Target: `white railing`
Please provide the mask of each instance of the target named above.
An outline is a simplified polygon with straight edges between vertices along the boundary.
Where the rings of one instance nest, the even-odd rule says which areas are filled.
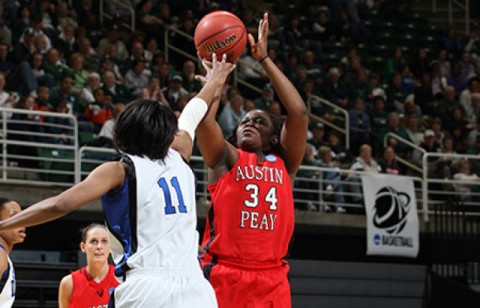
[[[123,26],[133,32],[135,31],[135,11],[131,4],[132,3],[115,0],[101,0],[99,5],[99,9],[100,21],[103,25],[104,19],[105,18],[112,20],[113,18],[113,14],[108,9],[107,10],[105,5],[106,3],[110,5],[111,6],[118,6],[122,9],[122,13],[123,11],[127,12],[130,16],[130,24],[128,23],[123,23]]]
[[[33,183],[43,185],[62,185],[69,186],[73,183],[75,174],[79,172],[79,166],[75,163],[78,159],[78,135],[77,120],[73,115],[50,112],[42,112],[20,109],[15,109],[0,107],[1,134],[0,132],[1,160],[1,181],[15,183]],[[58,120],[65,122],[59,125]],[[61,145],[57,142],[62,139]]]
[[[453,15],[453,11],[454,7],[456,7],[460,9],[466,15],[464,16],[465,22],[465,33],[469,35],[470,29],[470,0],[465,0],[464,3],[461,2],[457,0],[448,0],[447,8],[448,10],[448,20],[450,25],[452,24],[454,19]],[[439,5],[437,4],[437,0],[432,0],[432,12],[436,15]]]
[[[426,151],[422,148],[414,143],[399,136],[391,132],[385,134],[383,142],[385,148],[386,147],[387,147],[389,138],[393,138],[410,147],[414,151],[418,151],[422,155],[426,153]],[[420,173],[423,173],[423,168],[408,160],[399,156],[396,156],[396,158],[399,162],[412,169]]]
[[[349,116],[348,111],[331,102],[316,95],[312,95],[306,101],[308,112],[310,115],[310,117],[317,121],[319,121],[328,126],[341,133],[345,136],[344,140],[346,149],[350,149]],[[311,112],[312,105],[312,100],[316,100],[325,105],[343,114],[344,128],[340,127],[332,122],[328,121],[321,117],[316,115]]]

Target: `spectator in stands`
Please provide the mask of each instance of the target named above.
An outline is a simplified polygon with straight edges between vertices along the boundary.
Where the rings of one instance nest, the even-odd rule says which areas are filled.
[[[133,61],[131,69],[129,69],[125,75],[125,86],[129,89],[133,96],[137,98],[140,97],[142,90],[148,85],[151,72],[145,68],[145,61],[141,59],[137,59]]]
[[[20,7],[18,11],[18,16],[14,20],[12,24],[12,37],[16,40],[21,37],[24,30],[31,26],[30,13],[31,15],[30,7],[27,3],[23,3]]]
[[[136,28],[141,31],[145,33],[149,37],[156,37],[161,35],[160,30],[164,24],[163,20],[154,14],[153,7],[153,0],[143,0],[138,3],[135,11],[136,13],[135,19],[136,21]]]
[[[453,140],[454,145],[453,146],[454,151],[460,154],[465,154],[467,147],[466,137],[462,130],[458,127],[454,127],[451,133]]]
[[[82,88],[81,92],[80,93],[80,99],[83,100],[85,105],[91,103],[93,103],[95,100],[93,93],[94,90],[101,88],[100,78],[99,74],[95,72],[91,72],[90,74],[89,72],[86,82],[86,86]]]
[[[377,140],[377,146],[376,151],[378,152],[383,151],[384,138],[388,133],[392,133],[408,141],[411,141],[409,137],[404,128],[400,126],[400,118],[397,112],[392,112],[388,114],[387,122],[387,126],[384,130],[380,132],[379,136],[379,140]],[[402,156],[407,154],[408,148],[409,148],[406,144],[399,140],[390,136],[387,140],[387,146],[392,146],[397,154]]]
[[[268,107],[267,112],[277,117],[282,118],[283,116],[282,111],[282,107],[280,103],[276,101],[273,101]]]
[[[183,78],[179,75],[175,75],[168,83],[167,87],[166,87],[162,89],[164,97],[170,105],[174,111],[178,111],[180,110],[177,104],[179,97],[188,95],[188,93],[183,87]]]
[[[167,102],[167,101],[164,96],[163,92],[160,86],[160,82],[159,77],[157,74],[152,74],[149,78],[149,82],[147,86],[143,88],[140,97],[144,99],[152,99],[157,100],[163,102]]]
[[[463,109],[458,101],[457,102],[456,96],[455,89],[454,87],[449,85],[445,88],[443,96],[443,99],[438,103],[436,115],[441,119],[443,123],[447,123],[451,117],[455,108],[460,108],[463,113]]]
[[[12,33],[10,28],[9,27],[9,23],[4,17],[4,8],[2,3],[0,3],[0,43],[5,44],[8,48],[12,47]]]
[[[464,79],[468,80],[473,77],[475,76],[475,69],[472,61],[470,52],[466,51],[463,51],[460,61],[458,62],[460,66],[461,73],[460,74]]]
[[[75,9],[78,15],[78,21],[79,25],[85,28],[89,33],[93,33],[99,30],[99,24],[100,26],[99,20],[100,16],[99,11],[99,4],[91,0],[82,0],[78,2],[74,2],[77,6]]]
[[[479,155],[480,153],[480,135],[477,135],[475,139],[475,141],[473,145],[469,145],[467,149],[466,154],[475,155]],[[475,174],[480,175],[480,160],[476,159],[475,159],[471,161],[471,164],[472,170]]]
[[[372,173],[380,173],[381,169],[380,165],[372,158],[372,147],[367,144],[363,144],[359,150],[359,156],[355,160],[351,166],[350,169],[354,171],[360,171]],[[349,186],[350,188],[350,192],[353,194],[351,198],[353,203],[358,203],[362,202],[363,196],[361,189],[361,184],[360,177],[355,174],[348,176],[346,180],[349,182],[351,182]]]
[[[240,122],[246,113],[243,109],[244,98],[239,94],[235,94],[229,101],[223,109],[218,118],[218,122],[222,130],[224,137],[228,137],[234,130],[234,129]]]
[[[114,73],[110,71],[104,71],[103,74],[103,86],[104,94],[112,97],[112,102],[114,105],[118,103],[124,103],[126,104],[131,101],[133,97],[130,91],[122,84],[116,82]]]
[[[308,78],[313,80],[321,77],[322,73],[322,71],[321,67],[315,60],[315,53],[311,50],[306,50],[304,54],[302,63],[306,69],[306,71]]]
[[[424,135],[422,131],[419,128],[419,121],[417,115],[413,115],[406,118],[405,132],[407,133],[408,137],[412,142],[418,146],[422,143],[424,139]]]
[[[328,135],[327,142],[333,153],[332,154],[335,160],[336,161],[337,161],[342,165],[350,165],[351,159],[352,161],[351,151],[347,149],[346,148],[340,137],[338,132],[333,130],[328,133]]]
[[[353,108],[349,110],[349,117],[350,137],[351,135],[350,144],[350,148],[354,150],[359,148],[363,144],[370,144],[370,133],[372,132],[371,128],[370,119],[365,111],[363,99],[360,97],[354,98]],[[356,153],[354,151],[354,156]]]
[[[440,145],[444,144],[443,143],[443,138],[445,137],[445,133],[443,129],[443,123],[441,119],[437,117],[434,117],[431,122],[430,127],[433,130],[434,134],[434,138],[436,142]]]
[[[14,64],[10,54],[9,54],[7,45],[3,43],[0,43],[0,72],[4,74],[4,77],[7,77],[10,73],[15,67],[15,64]]]
[[[31,28],[33,29],[35,38],[36,37],[43,37],[45,40],[47,45],[47,49],[49,49],[52,47],[52,43],[48,35],[52,36],[56,35],[56,31],[52,28],[49,29],[45,27],[44,28],[42,16],[37,14],[34,14],[31,19],[32,21]],[[24,40],[21,36],[20,41]]]
[[[316,205],[319,201],[319,182],[320,172],[313,170],[300,168],[296,175],[294,186],[296,188],[295,198],[297,201],[295,208],[300,210],[317,211],[320,209]],[[307,144],[305,150],[304,156],[301,165],[304,166],[319,166],[319,161],[315,159],[315,148],[312,144]]]
[[[71,55],[70,60],[70,65],[71,69],[70,69],[68,74],[72,77],[73,81],[73,89],[76,93],[80,93],[83,87],[85,86],[89,73],[84,69],[85,59],[84,54],[77,52]]]
[[[384,97],[380,96],[374,96],[373,101],[373,107],[369,112],[369,116],[373,132],[379,132],[383,129],[387,127],[387,117],[388,113],[385,109],[385,101]],[[372,138],[373,136],[372,143],[374,138],[375,140],[377,134],[373,134]]]
[[[75,28],[71,25],[66,25],[62,30],[62,31],[58,37],[53,41],[53,46],[58,50],[62,57],[66,59],[70,59],[71,55],[75,52],[77,47],[76,48],[74,33]]]
[[[392,56],[385,61],[385,67],[383,77],[385,81],[393,80],[392,79],[392,78],[395,72],[399,72],[402,68],[406,62],[402,54],[402,50],[400,47],[396,47],[393,52]]]
[[[85,70],[89,71],[89,72],[93,71],[98,72],[98,71],[100,67],[100,58],[95,50],[95,49],[92,48],[90,39],[86,38],[82,38],[78,39],[78,52],[82,54],[84,57],[85,61],[84,66]]]
[[[183,87],[189,92],[198,92],[201,88],[201,83],[197,80],[195,78],[196,73],[195,70],[195,63],[191,60],[185,60],[187,61],[183,62],[181,76],[183,80]]]
[[[311,137],[307,139],[308,143],[313,145],[315,149],[319,149],[322,146],[326,146],[327,144],[326,140],[324,139],[325,137],[325,128],[323,123],[318,121],[314,121],[310,126]]]
[[[82,304],[86,307],[102,307],[107,305],[110,299],[110,290],[116,287],[119,283],[114,275],[114,266],[110,265],[108,261],[110,254],[110,244],[109,233],[107,229],[104,225],[96,224],[91,224],[81,230],[81,238],[80,249],[86,256],[87,266],[75,271],[68,275],[63,277],[60,283],[58,295],[59,308],[66,308]]]
[[[125,104],[119,103],[113,107],[112,113],[112,117],[105,122],[102,127],[95,142],[96,147],[97,146],[113,148],[113,137],[114,127],[115,121],[122,110],[123,111],[125,108]]]
[[[13,304],[15,299],[16,289],[15,271],[11,260],[9,256],[15,244],[22,243],[26,236],[26,229],[24,227],[8,230],[0,231],[0,274],[4,281],[0,295],[0,304],[5,307],[11,307]],[[0,220],[4,220],[18,213],[22,210],[18,203],[9,199],[1,197],[0,200]]]
[[[460,104],[464,110],[467,118],[471,118],[474,114],[475,116],[479,113],[478,112],[474,112],[472,104],[472,95],[475,93],[480,93],[479,79],[477,77],[473,77],[469,79],[467,88],[460,93],[459,100]]]
[[[44,59],[42,54],[38,52],[35,52],[32,56],[32,58],[30,64],[31,71],[33,75],[37,81],[38,86],[46,86],[50,89],[53,85],[53,76],[52,76],[44,71],[43,64]]]
[[[64,1],[60,1],[57,5],[56,8],[57,30],[60,31],[68,24],[72,24],[76,29],[78,25],[77,21],[77,16],[76,12],[69,7],[68,2]]]
[[[411,61],[409,66],[411,70],[415,77],[416,78],[420,80],[422,77],[424,73],[429,72],[430,69],[429,64],[427,53],[427,51],[425,47],[419,47],[417,51],[417,56]]]
[[[47,51],[46,60],[44,67],[45,72],[53,76],[53,81],[55,86],[60,84],[62,78],[70,69],[66,64],[63,58],[61,58],[59,53],[56,48],[52,48]]]
[[[467,78],[462,75],[461,67],[459,62],[453,62],[451,68],[451,73],[447,79],[448,86],[449,85],[450,85],[454,87],[456,96],[459,96],[462,91],[467,88],[468,80]]]
[[[27,143],[44,141],[34,133],[38,133],[42,132],[42,128],[39,124],[39,117],[32,114],[17,113],[13,112],[12,121],[6,124],[9,133],[7,137],[9,140],[22,141],[26,145],[13,145],[8,147],[9,154],[36,157],[37,155],[37,149],[35,145],[25,143]],[[19,103],[17,107],[24,110],[34,110],[35,100],[33,96],[25,96]],[[19,166],[27,168],[38,168],[38,161],[34,159],[23,158],[18,160]]]
[[[9,108],[14,108],[14,107],[16,103],[16,95],[13,93],[9,93],[4,90],[5,84],[6,83],[4,74],[0,72],[0,107]],[[8,118],[12,116],[11,112],[10,114],[7,114]],[[0,118],[2,118],[2,116],[0,113]]]
[[[274,101],[274,96],[275,96],[273,87],[269,84],[267,84],[263,87],[261,97],[259,97],[254,100],[255,108],[258,109],[264,110],[268,110],[268,106]]]
[[[453,129],[458,127],[459,128],[464,132],[468,130],[469,124],[466,120],[466,118],[462,108],[461,107],[457,107],[452,110],[452,112],[451,116],[449,120],[445,122],[445,129],[447,133],[447,135],[452,133]],[[473,127],[471,128],[473,128],[477,125],[473,125]]]
[[[480,121],[478,118],[479,114],[477,114],[475,115],[476,119],[475,125],[472,130],[468,133],[466,143],[470,146],[475,144],[476,137],[479,136],[480,136]],[[474,96],[474,101],[478,102],[480,105],[480,97],[477,98],[477,95]]]
[[[477,58],[480,54],[480,27],[479,23],[475,22],[471,24],[470,29],[470,33],[468,33],[464,40],[464,51],[470,52],[474,58]]]
[[[85,120],[92,122],[94,126],[93,133],[98,133],[103,125],[112,115],[112,104],[111,97],[104,95],[103,89],[98,88],[93,91],[95,101],[89,104],[85,107],[83,115]]]
[[[197,53],[193,39],[176,33],[172,40],[171,44],[178,48],[182,48],[183,51],[190,55],[195,57]],[[191,18],[184,18],[178,30],[182,31],[192,37],[194,36],[195,28],[195,21]],[[183,62],[189,59],[182,55],[178,53],[174,53],[174,58],[173,62],[176,63],[179,68]]]
[[[142,41],[138,39],[139,40],[134,40],[131,44],[130,55],[125,61],[123,65],[123,72],[127,72],[128,70],[133,68],[133,64],[137,61],[143,61],[144,63],[145,68],[148,72],[150,75],[151,71],[150,64],[149,62],[145,62],[145,49]]]
[[[357,97],[362,98],[366,104],[372,106],[372,102],[373,96],[371,98],[372,88],[368,80],[368,74],[366,69],[362,68],[357,71],[354,79],[350,82],[349,86],[349,90],[350,98],[352,101]]]
[[[478,196],[474,197],[472,196],[471,192],[480,193],[480,186],[475,184],[467,183],[465,182],[472,181],[476,181],[480,180],[480,177],[476,173],[472,173],[472,167],[470,161],[466,160],[462,160],[459,162],[458,171],[453,175],[453,179],[459,182],[453,183],[453,187],[458,194],[458,198],[460,201],[467,202],[475,200],[478,200]]]
[[[121,62],[125,61],[129,55],[127,48],[123,42],[119,38],[118,27],[114,26],[109,28],[107,37],[101,39],[97,47],[98,54],[102,57],[106,56],[108,53],[106,48],[110,45],[114,45],[116,49],[116,58]]]
[[[433,61],[431,64],[432,89],[432,92],[434,97],[436,101],[442,99],[444,90],[447,86],[447,76],[443,76],[440,70],[440,66],[439,62]],[[433,109],[437,106],[434,104],[432,109]]]
[[[80,104],[78,95],[75,92],[73,86],[73,78],[68,75],[64,75],[59,86],[52,89],[51,94],[51,104],[55,106],[59,101],[63,101],[67,104],[68,110],[70,114],[78,115],[83,113],[83,108]]]
[[[322,90],[321,91],[324,98],[336,104],[341,108],[348,109],[348,90],[347,88],[340,79],[340,71],[337,69],[339,68],[331,67],[328,73],[328,78],[324,81]]]
[[[72,145],[74,144],[74,123],[71,118],[65,117],[58,117],[46,116],[43,122],[49,124],[44,126],[44,131],[49,134],[56,136],[50,138],[49,142],[57,144]],[[52,111],[61,114],[69,114],[68,106],[65,101],[60,100],[56,102]]]
[[[280,49],[282,49],[285,44],[286,44],[284,35],[283,31],[283,27],[279,18],[280,17],[272,12],[269,15],[269,31],[268,35],[269,41],[269,48]]]
[[[446,50],[448,57],[449,60],[459,59],[463,50],[463,45],[460,39],[457,35],[457,31],[455,26],[451,25],[448,29],[446,35],[441,38],[440,41],[439,48]]]
[[[383,155],[381,158],[378,163],[380,165],[382,174],[383,173],[396,175],[400,175],[404,173],[398,161],[397,160],[395,151],[393,147],[387,146],[384,150]]]
[[[329,16],[328,7],[324,6],[323,6],[319,8],[318,16],[314,21],[312,26],[313,26],[312,30],[314,34],[315,39],[317,39],[321,42],[325,42],[331,39],[333,29],[329,20]]]
[[[149,38],[145,45],[144,55],[146,63],[147,62],[153,63],[152,62],[153,58],[155,54],[158,50],[158,43],[156,38]]]
[[[432,152],[436,153],[441,151],[441,146],[435,139],[435,132],[430,129],[426,129],[424,136],[424,142],[419,146],[427,152]],[[429,156],[427,161],[428,165],[428,170],[429,176],[439,175],[440,173],[438,167],[441,161],[440,157]],[[420,154],[416,156],[416,162],[421,165],[422,163],[422,158]]]
[[[342,205],[345,203],[344,192],[344,188],[343,184],[341,180],[341,174],[335,170],[339,170],[337,163],[333,161],[332,150],[327,146],[322,146],[319,148],[318,155],[320,160],[318,165],[323,168],[328,168],[336,171],[321,171],[320,175],[322,179],[323,186],[322,188],[324,201],[332,201],[335,203],[328,205],[327,210],[332,204],[335,208],[335,211],[339,213],[346,212]]]
[[[399,72],[395,72],[393,75],[389,85],[386,90],[387,100],[386,111],[394,111],[400,114],[404,114],[404,103],[408,93],[405,92],[402,86],[402,74]]]
[[[50,111],[54,108],[50,104],[50,92],[49,88],[44,86],[40,86],[37,90],[36,93],[35,104],[34,109],[38,111]],[[40,120],[43,121],[43,117],[41,115]]]
[[[116,81],[120,83],[124,83],[124,78],[122,73],[121,70],[121,64],[119,64],[115,57],[114,53],[115,47],[114,45],[111,45],[106,49],[111,52],[101,59],[100,64],[100,72],[103,77],[103,72],[109,71],[113,73]]]
[[[414,90],[414,101],[416,105],[420,107],[422,114],[427,115],[433,115],[435,112],[435,106],[436,102],[433,95],[432,86],[432,82],[431,77],[429,72],[424,72],[421,76],[420,80],[420,84]]]
[[[49,47],[47,43],[48,43],[45,36],[43,35],[36,35],[34,41],[34,42],[37,52],[42,53],[40,54],[45,55],[50,48]]]

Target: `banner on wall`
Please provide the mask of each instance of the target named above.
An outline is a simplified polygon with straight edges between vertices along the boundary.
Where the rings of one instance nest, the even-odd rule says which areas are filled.
[[[419,249],[419,226],[417,212],[417,206],[413,181],[411,178],[394,175],[373,174],[371,175],[362,175],[362,182],[365,204],[367,224],[367,255],[377,255],[417,257]]]

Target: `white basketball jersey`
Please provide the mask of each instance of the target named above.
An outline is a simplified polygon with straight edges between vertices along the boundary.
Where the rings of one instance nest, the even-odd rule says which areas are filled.
[[[15,273],[12,262],[8,256],[8,273],[6,270],[2,275],[0,283],[1,288],[0,297],[0,308],[9,308],[13,305],[15,298],[16,284],[15,277]]]
[[[193,171],[184,161],[179,153],[174,150],[170,149],[164,161],[125,155],[122,161],[129,166],[128,176],[122,188],[108,193],[101,198],[108,226],[111,233],[111,249],[116,265],[115,276],[123,276],[129,269],[150,268],[193,270],[200,270],[198,259],[198,234],[196,230],[195,181]]]

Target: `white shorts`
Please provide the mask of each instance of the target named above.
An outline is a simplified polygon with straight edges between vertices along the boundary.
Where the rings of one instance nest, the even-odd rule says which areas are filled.
[[[218,306],[213,288],[205,278],[200,270],[190,271],[168,271],[152,269],[134,269],[127,272],[126,280],[116,287],[112,295],[115,307],[126,308],[138,307],[153,308],[159,307],[178,308],[189,308],[194,307],[217,308]]]

